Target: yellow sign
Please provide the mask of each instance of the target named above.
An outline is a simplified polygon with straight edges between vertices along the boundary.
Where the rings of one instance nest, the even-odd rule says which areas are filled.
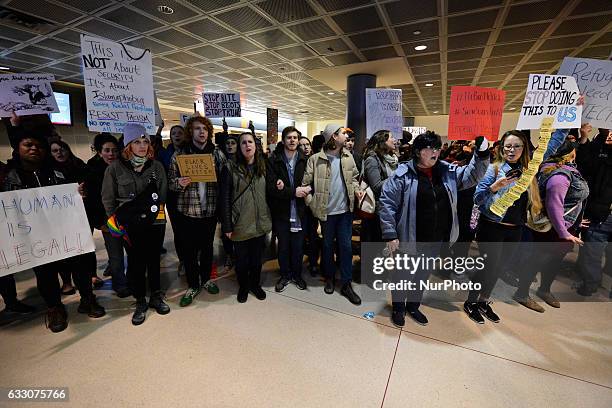
[[[548,146],[551,137],[553,118],[548,116],[542,120],[540,131],[540,137],[538,147],[535,151],[527,169],[509,190],[507,191],[490,206],[490,211],[501,217],[514,202],[519,199],[522,193],[526,191],[530,184],[544,158],[544,153]]]
[[[176,157],[179,168],[180,174],[183,177],[190,177],[192,182],[216,182],[217,180],[213,157],[212,154],[195,154],[191,155],[177,155]]]

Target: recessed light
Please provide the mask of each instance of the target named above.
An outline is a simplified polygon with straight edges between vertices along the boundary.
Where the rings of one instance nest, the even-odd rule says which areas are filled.
[[[510,110],[514,110],[517,108],[512,107],[510,108],[508,109]]]
[[[413,30],[413,34],[415,35],[419,35],[423,32],[419,30],[415,30],[414,32]]]
[[[164,5],[159,5],[157,8],[158,11],[163,14],[170,15],[174,13],[174,11],[171,7]]]
[[[332,92],[329,92],[326,94],[330,95],[334,95],[336,93]]]
[[[432,83],[426,83],[425,86],[428,87],[432,87],[435,85]]]
[[[425,45],[419,45],[414,47],[415,50],[419,51],[427,49],[427,46]]]
[[[438,111],[433,111],[433,113],[437,114],[438,113],[440,112]]]
[[[8,68],[10,67],[0,66],[0,70],[8,70],[11,68]]]

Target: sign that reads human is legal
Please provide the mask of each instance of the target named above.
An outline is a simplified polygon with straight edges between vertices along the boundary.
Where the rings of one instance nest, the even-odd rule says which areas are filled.
[[[573,77],[569,76],[538,74],[530,74],[527,89],[517,125],[517,129],[539,129],[543,118],[548,117],[553,117],[554,121],[552,125],[553,128],[578,128],[581,126],[582,106],[577,105],[580,94],[576,81]]]
[[[205,116],[211,118],[228,117],[241,117],[241,110],[240,93],[203,93],[203,101],[205,112]]]
[[[582,123],[589,123],[595,127],[610,129],[612,128],[612,61],[582,58],[575,58],[565,57],[557,74],[568,75],[574,77],[576,81],[581,94],[585,97],[582,118]]]
[[[151,52],[104,39],[81,35],[81,55],[87,107],[87,124],[90,131],[122,133],[124,126],[128,123],[138,123],[144,126],[150,134],[154,134],[156,121],[152,71],[152,61]]]
[[[93,251],[95,247],[89,227],[82,199],[77,190],[78,184],[69,184],[10,191],[0,193],[0,277],[41,265]]]
[[[448,135],[449,140],[472,140],[479,136],[485,136],[488,140],[495,141],[498,139],[503,112],[505,97],[505,91],[491,88],[476,87],[470,86],[453,86],[451,89],[451,95],[449,116]]]

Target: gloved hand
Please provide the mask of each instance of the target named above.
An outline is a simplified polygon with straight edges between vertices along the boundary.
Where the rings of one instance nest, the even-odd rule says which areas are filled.
[[[488,140],[483,136],[478,136],[477,138],[476,136],[475,142],[476,150],[480,152],[484,152],[484,151],[488,150]]]

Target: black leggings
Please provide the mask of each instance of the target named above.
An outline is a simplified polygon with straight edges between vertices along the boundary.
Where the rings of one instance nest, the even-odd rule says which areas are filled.
[[[152,225],[141,227],[128,227],[127,230],[131,245],[125,244],[128,259],[127,276],[129,288],[136,299],[143,298],[146,296],[146,285],[148,281],[150,292],[153,293],[159,291],[161,287],[160,276],[160,253],[165,229],[165,225]]]
[[[239,285],[241,290],[248,290],[251,288],[262,286],[260,282],[262,266],[262,256],[265,245],[265,235],[243,241],[234,241],[234,247],[236,259],[235,269]]]
[[[472,282],[481,284],[481,290],[470,290],[468,297],[468,302],[476,302],[479,298],[488,300],[500,275],[502,263],[502,258],[505,253],[503,243],[520,242],[522,231],[522,226],[510,226],[487,220],[482,216],[479,221],[476,239],[478,243],[480,254],[482,256],[486,255],[485,267],[477,271],[475,275],[472,279]]]

